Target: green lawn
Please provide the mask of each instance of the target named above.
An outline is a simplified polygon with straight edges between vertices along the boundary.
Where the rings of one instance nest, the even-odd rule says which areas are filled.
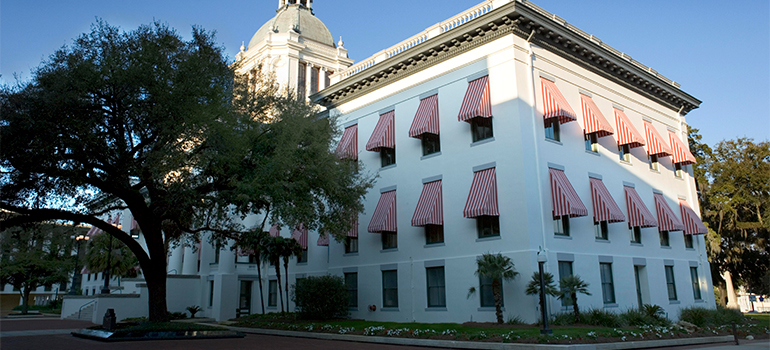
[[[750,317],[759,321],[764,325],[770,325],[770,314],[767,313],[763,314],[750,313],[746,313],[745,316]]]

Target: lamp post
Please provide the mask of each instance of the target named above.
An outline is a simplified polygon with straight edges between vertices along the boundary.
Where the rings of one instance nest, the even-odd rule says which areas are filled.
[[[539,269],[540,289],[541,311],[541,315],[543,322],[543,329],[539,332],[544,335],[550,335],[553,333],[551,329],[549,329],[547,308],[545,288],[544,271],[544,264],[547,260],[546,254],[541,249],[538,253],[537,258]]]
[[[75,281],[79,281],[78,274],[80,254],[81,242],[85,240],[85,241],[89,241],[89,237],[80,233],[79,235],[75,236],[71,236],[71,238],[76,240],[77,247],[77,251],[75,261],[75,265],[72,282],[71,287],[68,293],[70,295],[76,295],[77,293],[76,287],[78,283]]]

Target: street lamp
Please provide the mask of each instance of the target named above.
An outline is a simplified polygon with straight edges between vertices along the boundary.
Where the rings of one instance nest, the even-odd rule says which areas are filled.
[[[76,236],[74,235],[70,237],[76,240],[77,247],[77,251],[75,261],[75,265],[72,282],[71,287],[68,293],[70,295],[76,295],[77,293],[76,286],[80,283],[75,283],[81,281],[78,277],[79,268],[78,263],[79,263],[81,243],[83,241],[89,241],[89,237],[86,235],[80,234]]]
[[[541,315],[543,322],[543,329],[539,332],[544,335],[550,335],[553,333],[551,329],[549,329],[547,308],[545,288],[544,269],[544,264],[547,260],[546,254],[540,249],[537,254],[537,258],[539,269],[541,310]]]

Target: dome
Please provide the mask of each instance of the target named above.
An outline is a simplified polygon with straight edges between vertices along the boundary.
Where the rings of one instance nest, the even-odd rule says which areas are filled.
[[[334,47],[334,40],[328,28],[306,7],[296,4],[291,4],[279,10],[275,17],[263,25],[254,35],[248,45],[249,49],[264,40],[268,32],[284,33],[293,28],[301,37],[309,39]]]

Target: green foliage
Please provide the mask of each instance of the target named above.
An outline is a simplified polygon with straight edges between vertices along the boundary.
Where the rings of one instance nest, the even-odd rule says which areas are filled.
[[[195,315],[203,309],[199,306],[195,305],[192,306],[189,306],[185,309],[191,314],[191,318],[195,318]]]
[[[92,237],[88,242],[86,253],[86,266],[91,271],[103,271],[107,270],[109,262],[110,276],[131,277],[136,277],[138,274],[136,267],[138,267],[138,261],[135,256],[125,244],[106,233],[100,233]]]
[[[171,320],[178,320],[185,319],[187,318],[187,314],[183,312],[169,312],[168,319]]]
[[[560,293],[559,299],[569,298],[573,301],[573,306],[575,322],[580,322],[580,314],[577,297],[577,293],[588,295],[592,295],[588,290],[589,284],[582,280],[579,275],[570,275],[562,278],[559,283],[560,289]]]
[[[555,296],[559,296],[561,292],[555,285],[553,273],[545,272],[544,277],[545,290],[547,295]],[[540,295],[540,276],[539,272],[534,272],[531,278],[526,287],[525,293],[528,295]]]
[[[729,325],[733,323],[740,324],[744,324],[749,320],[738,310],[719,307],[715,309],[709,309],[701,307],[697,307],[693,306],[680,309],[679,319],[688,322],[692,323],[700,327]]]
[[[523,325],[527,324],[520,316],[516,315],[516,316],[511,317],[510,316],[506,322],[507,324],[512,325]]]
[[[502,307],[502,280],[514,280],[519,274],[515,269],[514,265],[510,258],[499,253],[495,254],[490,253],[486,253],[476,259],[477,268],[474,273],[476,276],[488,278],[492,279],[492,289],[495,305],[497,323],[503,324]],[[474,293],[469,290],[468,297]]]
[[[308,277],[299,281],[292,289],[292,299],[297,306],[297,311],[300,318],[315,320],[324,320],[338,318],[346,318],[348,315],[348,309],[349,295],[343,278],[338,276],[328,275],[317,277]]]
[[[597,326],[610,327],[623,327],[627,325],[622,320],[621,316],[613,312],[601,309],[592,308],[585,312],[581,313],[581,323]]]

